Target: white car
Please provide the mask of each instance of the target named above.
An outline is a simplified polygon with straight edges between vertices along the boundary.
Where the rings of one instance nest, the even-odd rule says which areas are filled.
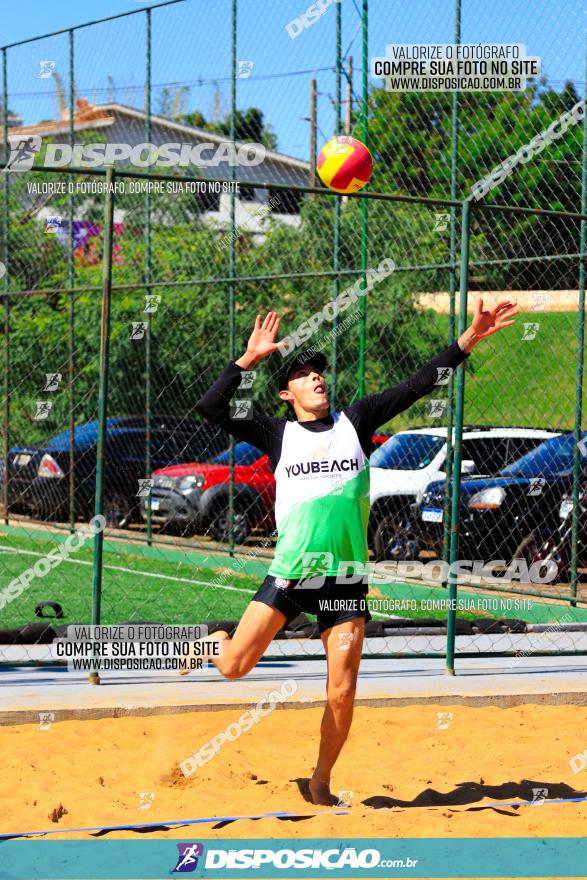
[[[370,490],[371,512],[369,524],[369,534],[376,560],[389,559],[417,559],[419,549],[416,534],[411,524],[412,518],[411,504],[417,502],[430,482],[444,478],[447,448],[447,427],[427,427],[409,429],[397,433],[373,452],[370,458]],[[465,475],[492,476],[545,440],[557,436],[559,432],[540,429],[509,427],[463,427],[461,473]]]

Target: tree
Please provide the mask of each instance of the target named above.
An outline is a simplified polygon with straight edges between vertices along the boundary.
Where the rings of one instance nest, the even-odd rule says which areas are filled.
[[[377,87],[369,95],[370,143],[375,159],[374,187],[381,191],[415,196],[450,198],[452,93],[391,93]],[[457,198],[461,200],[471,195],[471,186],[547,128],[580,99],[572,82],[567,82],[561,92],[554,91],[544,77],[521,93],[484,93],[464,92],[459,95],[459,148]],[[575,125],[527,163],[520,163],[486,198],[486,202],[578,212],[580,208],[580,173],[582,126]],[[575,253],[577,249],[579,232],[577,222],[556,217],[540,218],[494,212],[490,221],[487,213],[479,212],[480,219],[472,228],[471,260]],[[472,283],[496,289],[504,284],[523,289],[576,286],[577,267],[570,261],[538,261],[472,269]]]
[[[235,141],[260,143],[269,149],[277,149],[277,138],[270,126],[265,125],[263,112],[257,108],[249,108],[245,111],[237,110],[235,114]],[[228,138],[231,130],[231,115],[227,115],[224,120],[217,123],[207,121],[201,112],[195,111],[181,117],[181,121],[208,131],[221,134]]]

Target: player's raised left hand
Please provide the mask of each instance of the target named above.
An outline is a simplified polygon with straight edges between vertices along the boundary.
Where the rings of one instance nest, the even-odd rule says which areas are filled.
[[[477,301],[476,309],[472,324],[472,329],[476,337],[480,339],[490,336],[502,329],[515,323],[513,317],[518,314],[520,310],[516,303],[510,300],[500,300],[493,308],[485,310],[483,307],[483,301],[480,296]]]
[[[458,339],[458,345],[463,351],[470,353],[476,344],[482,339],[490,336],[502,329],[516,323],[513,319],[520,311],[519,307],[514,301],[506,299],[499,301],[492,309],[484,309],[482,296],[477,301],[475,313],[472,323]]]

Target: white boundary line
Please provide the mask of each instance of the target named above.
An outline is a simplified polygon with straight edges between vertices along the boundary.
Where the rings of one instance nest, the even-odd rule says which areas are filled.
[[[132,569],[124,567],[105,564],[104,569],[116,571],[188,584],[207,586],[242,593],[247,593],[253,595],[256,591],[251,589],[227,585],[213,584],[207,581],[196,580]],[[37,557],[43,557],[47,555],[45,554],[13,548],[5,545],[0,545],[0,551],[9,552],[17,554]],[[71,559],[66,559],[62,561],[75,565],[92,566],[93,562]],[[372,611],[371,612],[372,617],[378,617],[382,619],[391,619],[399,616]]]
[[[141,570],[137,570],[124,567],[105,564],[103,567],[106,569],[155,578],[197,585],[210,586],[231,591],[242,592],[254,594],[257,591],[245,588],[238,588],[234,586],[215,584],[205,581],[196,580],[163,574],[158,574]],[[0,551],[10,552],[18,554],[45,558],[46,554],[38,553],[34,551],[28,551],[0,545]],[[72,564],[84,566],[92,566],[93,562],[73,559],[66,559],[62,561]]]

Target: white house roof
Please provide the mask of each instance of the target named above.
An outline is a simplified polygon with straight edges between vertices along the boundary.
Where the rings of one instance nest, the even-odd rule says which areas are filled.
[[[96,105],[91,107],[84,101],[85,108],[81,110],[81,102],[78,102],[79,111],[74,113],[74,131],[79,131],[109,127],[115,123],[115,117],[125,116],[130,119],[139,120],[144,123],[146,119],[145,111],[115,102]],[[204,142],[216,144],[228,143],[227,137],[172,119],[151,113],[151,125],[165,128],[166,130]],[[21,136],[25,134],[55,135],[56,134],[69,134],[69,118],[41,122],[25,126],[18,125],[8,134]],[[278,152],[266,149],[265,158],[305,173],[310,171],[310,163]]]

